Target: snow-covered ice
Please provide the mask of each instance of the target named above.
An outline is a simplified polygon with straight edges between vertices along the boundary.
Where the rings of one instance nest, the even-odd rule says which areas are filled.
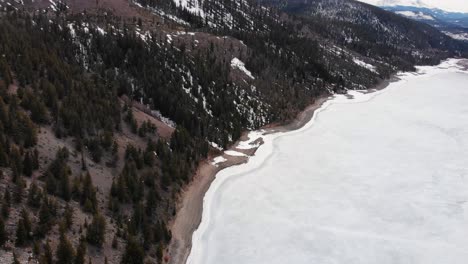
[[[194,233],[192,250],[188,264],[264,264],[312,264],[376,264],[438,264],[442,263],[465,264],[468,258],[468,75],[455,67],[452,60],[437,67],[419,67],[420,74],[409,73],[399,75],[402,80],[391,84],[387,89],[371,94],[353,92],[353,100],[341,95],[327,102],[304,128],[293,132],[263,135],[264,143],[247,164],[231,167],[220,172],[205,196],[203,218],[199,229]]]

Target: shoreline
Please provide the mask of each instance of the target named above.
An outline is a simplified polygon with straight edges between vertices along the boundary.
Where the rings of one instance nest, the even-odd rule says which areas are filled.
[[[224,217],[227,222],[227,226],[220,225],[219,223],[215,223],[219,218],[223,218],[222,214],[227,213],[235,219],[240,218],[240,223],[246,224],[251,229],[253,227],[261,229],[262,237],[268,236],[270,229],[264,229],[256,223],[252,225],[246,223],[255,220],[248,217],[249,210],[255,215],[256,206],[250,206],[250,201],[259,201],[257,196],[250,198],[249,193],[256,192],[257,186],[263,186],[264,181],[253,181],[244,178],[255,177],[267,162],[269,167],[272,163],[271,159],[279,146],[280,138],[292,138],[299,134],[305,133],[309,129],[314,126],[316,119],[331,106],[337,104],[361,104],[366,103],[384,94],[400,89],[400,99],[408,95],[402,88],[409,88],[406,83],[410,81],[414,83],[420,78],[432,77],[441,73],[446,73],[450,72],[456,74],[462,73],[466,75],[467,71],[460,71],[461,65],[458,60],[447,60],[438,65],[434,66],[419,67],[417,72],[398,73],[399,82],[389,82],[390,85],[385,86],[387,89],[373,93],[367,93],[363,90],[357,91],[349,91],[348,94],[335,96],[324,104],[317,110],[311,121],[300,129],[294,130],[286,133],[281,132],[268,135],[263,134],[264,143],[262,148],[258,149],[256,155],[249,160],[248,164],[234,167],[219,172],[204,197],[202,222],[198,228],[193,234],[192,243],[193,244],[186,263],[204,263],[210,261],[212,263],[219,263],[220,259],[218,254],[212,251],[223,250],[223,246],[212,237],[213,233],[222,234],[219,238],[223,241],[231,236],[232,231],[242,229],[242,225],[230,225],[228,218]],[[231,245],[235,248],[242,251],[253,249],[269,250],[269,245],[262,245],[264,239],[259,238],[254,241],[250,241],[250,232],[246,231],[246,238],[235,241],[245,246],[238,247],[236,243]],[[229,204],[224,204],[237,213],[232,215],[231,212],[224,211],[223,207],[219,200],[224,197],[225,191],[230,195],[229,203],[236,204],[235,208],[231,208]],[[239,191],[242,193],[243,188],[238,181],[242,181],[243,184],[250,184],[246,196],[236,197]],[[425,93],[425,86],[421,86],[418,93],[409,93],[415,97],[419,97],[420,93]],[[270,169],[267,174],[263,173],[263,180],[268,181],[269,174],[276,173]],[[238,260],[236,251],[231,250],[230,254],[233,258]],[[275,258],[276,251],[270,251],[268,257]],[[234,182],[237,182],[237,189],[234,191],[230,188],[230,184],[236,185]],[[218,255],[218,261],[214,262],[210,255]],[[296,147],[302,148],[302,141],[296,141]],[[284,161],[280,162],[283,167],[292,165]],[[294,156],[296,152],[290,148],[289,154]],[[238,199],[242,199],[242,203],[238,205]],[[231,232],[220,231],[226,228]],[[278,192],[274,195],[279,195],[285,192]],[[241,204],[246,203],[246,210]],[[265,204],[267,208],[271,208],[269,205]],[[283,242],[278,241],[278,246]],[[379,119],[379,115],[373,117]],[[254,131],[251,135],[256,136]],[[265,192],[264,194],[259,196],[265,197]],[[301,140],[308,140],[302,137]],[[272,191],[269,188],[268,194]],[[443,84],[438,86],[443,88]],[[282,171],[283,176],[286,171]],[[264,219],[265,215],[259,219]],[[289,224],[295,226],[293,222]],[[250,230],[255,234],[255,230]],[[364,108],[361,107],[361,113]],[[222,210],[221,214],[218,210]]]
[[[209,157],[200,163],[198,167],[191,183],[187,185],[180,194],[177,206],[177,211],[176,215],[171,222],[170,228],[172,235],[171,241],[165,252],[164,258],[166,263],[173,264],[186,264],[192,249],[192,242],[193,236],[202,222],[204,199],[218,173],[227,168],[237,166],[248,162],[250,157],[254,156],[259,147],[264,144],[262,136],[298,131],[303,128],[313,120],[317,111],[323,108],[329,101],[335,99],[334,95],[323,95],[318,97],[315,101],[303,110],[299,112],[295,118],[289,121],[282,123],[274,123],[268,124],[254,131],[244,131],[240,139],[228,149],[222,151],[221,155]],[[412,72],[396,72],[387,79],[382,80],[373,87],[365,90],[349,90],[365,94],[372,94],[377,95],[392,84],[401,81],[400,74],[422,75],[417,71]],[[452,58],[441,62],[440,64],[426,67],[438,67],[453,60],[459,69],[467,70],[468,66],[468,59]],[[349,100],[355,97],[351,94],[344,94]],[[254,138],[249,138],[250,134]]]
[[[215,164],[212,161],[214,157],[208,158],[202,161],[198,167],[191,183],[184,188],[180,195],[180,199],[177,206],[177,212],[171,224],[172,239],[166,251],[165,258],[169,264],[186,264],[192,248],[192,237],[202,221],[204,196],[219,172],[227,168],[243,164],[248,162],[250,156],[254,156],[256,151],[264,143],[260,138],[247,144],[257,143],[251,148],[238,148],[239,144],[249,139],[248,135],[252,131],[244,131],[240,139],[228,149],[223,151],[219,156],[224,158],[222,162]],[[300,112],[297,115],[293,120],[283,123],[269,123],[256,131],[262,131],[263,135],[278,133],[295,131],[303,127],[311,121],[317,110],[321,108],[326,102],[333,98],[333,95],[323,95],[318,97],[315,101]],[[384,89],[393,83],[399,80],[396,73],[389,78],[384,80],[371,88],[363,91],[366,93],[373,93]],[[246,155],[238,156],[228,155],[225,151],[234,151]]]

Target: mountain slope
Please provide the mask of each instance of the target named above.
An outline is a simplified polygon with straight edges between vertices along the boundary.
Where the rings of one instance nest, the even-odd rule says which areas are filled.
[[[176,212],[176,201],[185,186],[189,184],[200,161],[233,144],[244,130],[255,129],[273,122],[287,122],[319,97],[354,89],[371,88],[397,71],[414,69],[415,64],[434,64],[450,56],[466,56],[467,45],[450,38],[431,27],[371,6],[351,1],[248,1],[220,0],[156,1],[138,0],[134,2],[81,0],[65,1],[24,1],[4,0],[0,9],[0,97],[0,164],[4,173],[0,183],[4,206],[10,215],[4,217],[7,249],[25,260],[34,248],[33,259],[44,259],[51,251],[73,247],[96,263],[103,263],[106,257],[113,263],[143,260],[160,263],[174,252],[166,249],[171,239],[170,222]],[[9,201],[10,188],[18,199],[14,207]],[[32,213],[27,222],[21,208]],[[31,232],[22,232],[26,221]],[[34,201],[27,203],[27,195]],[[102,229],[102,218],[107,225]]]
[[[392,50],[392,53],[399,53],[403,56],[407,55],[411,56],[411,49],[428,52],[428,57],[432,56],[432,52],[438,49],[449,51],[454,50],[466,52],[466,48],[464,46],[442,34],[436,29],[421,23],[415,22],[397,15],[392,14],[370,5],[354,1],[338,1],[324,0],[296,1],[264,1],[264,3],[271,4],[280,7],[283,11],[302,16],[310,21],[319,20],[327,20],[330,25],[324,33],[331,37],[338,38],[341,36],[348,47],[357,46],[361,44],[366,45],[380,46],[383,51]],[[360,49],[362,52],[369,49],[364,47]]]
[[[431,6],[426,4],[422,1],[400,1],[396,0],[382,1],[363,1],[380,7],[384,9],[409,18],[426,23],[437,28],[453,38],[461,40],[468,41],[468,13],[461,11],[449,11]],[[445,6],[443,2],[439,6]],[[453,8],[448,10],[454,10]]]

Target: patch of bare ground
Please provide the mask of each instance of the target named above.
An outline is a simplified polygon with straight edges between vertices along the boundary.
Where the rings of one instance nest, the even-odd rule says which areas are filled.
[[[97,189],[97,195],[100,211],[106,217],[107,223],[105,242],[102,248],[88,246],[88,256],[93,263],[103,263],[106,256],[109,263],[118,263],[125,246],[124,241],[118,238],[118,245],[116,249],[111,246],[116,230],[116,226],[111,220],[107,207],[109,194],[113,179],[122,170],[123,162],[118,162],[114,167],[105,164],[111,159],[109,155],[103,157],[100,163],[94,162],[89,155],[85,154],[84,159],[87,168]],[[54,159],[58,149],[65,147],[69,149],[71,154],[68,163],[72,171],[73,178],[85,173],[82,168],[82,158],[81,153],[75,151],[75,143],[72,138],[56,138],[52,126],[43,126],[38,129],[38,146],[40,168],[29,178],[24,177],[28,186],[35,180],[39,185],[43,184],[39,179],[49,165]],[[0,264],[12,263],[15,233],[22,206],[13,206],[6,224],[6,230],[10,238],[6,245],[5,249],[0,249]],[[67,235],[74,247],[78,247],[80,236],[86,234],[85,226],[85,222],[89,224],[92,220],[92,215],[83,212],[80,205],[75,200],[69,203],[74,208],[73,225]],[[169,139],[175,128],[170,127],[153,116],[142,105],[134,104],[133,108],[134,116],[139,126],[144,120],[155,124],[160,134],[149,136],[156,140],[160,137]],[[118,151],[119,161],[124,160],[126,145],[131,144],[144,150],[148,140],[132,133],[127,124],[122,124],[122,131],[116,134],[115,138],[119,146]],[[20,263],[38,263],[32,256],[32,248],[29,246],[15,250]],[[47,235],[48,240],[54,252],[59,242],[59,235],[58,224]],[[0,179],[0,190],[7,188],[7,183],[11,183],[11,170],[3,170]],[[66,203],[60,199],[56,199],[59,206],[60,215]],[[37,223],[39,215],[30,214],[32,222]]]
[[[127,97],[123,97],[121,102],[123,106],[124,103],[131,104],[134,117],[136,120],[139,127],[144,121],[148,121],[156,126],[158,135],[166,140],[170,138],[172,134],[175,130],[175,128],[168,125],[160,120],[153,114],[151,109],[144,105],[134,101],[130,102]]]

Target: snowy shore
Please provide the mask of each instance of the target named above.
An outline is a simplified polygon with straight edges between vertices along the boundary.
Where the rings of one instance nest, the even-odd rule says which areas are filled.
[[[324,183],[320,177],[325,175],[326,164],[331,162],[346,163],[341,161],[350,158],[337,151],[336,157],[326,156],[322,160],[312,151],[323,150],[332,139],[339,142],[342,135],[333,133],[328,140],[317,142],[321,135],[316,132],[326,133],[330,131],[325,125],[326,121],[317,122],[316,119],[327,112],[335,112],[346,104],[357,105],[361,103],[369,104],[382,94],[390,94],[388,100],[392,103],[391,94],[396,93],[404,103],[411,103],[410,93],[407,98],[398,94],[406,93],[407,85],[442,74],[452,74],[462,72],[457,66],[458,60],[449,60],[436,67],[418,67],[418,74],[410,73],[399,74],[400,81],[392,83],[386,89],[373,93],[350,91],[348,96],[339,95],[325,102],[314,114],[311,121],[298,130],[264,135],[260,132],[252,132],[249,142],[240,144],[239,150],[247,149],[250,145],[258,147],[258,137],[264,142],[246,164],[227,168],[217,173],[216,178],[204,196],[202,220],[199,227],[193,235],[192,250],[188,259],[188,264],[201,264],[218,263],[222,259],[224,263],[264,263],[282,263],[293,260],[294,263],[309,263],[313,260],[323,263],[343,263],[339,256],[348,257],[347,263],[370,263],[377,261],[381,263],[399,263],[412,258],[414,263],[423,263],[418,252],[421,248],[414,246],[414,251],[406,252],[404,246],[396,247],[392,243],[398,240],[401,245],[411,240],[405,237],[369,237],[370,231],[356,223],[342,223],[337,220],[347,216],[352,220],[365,222],[374,217],[392,219],[391,224],[400,225],[399,229],[385,221],[369,224],[374,229],[372,234],[391,229],[405,232],[405,225],[411,225],[414,219],[410,219],[406,222],[400,223],[390,211],[387,215],[381,212],[364,216],[359,211],[371,205],[355,203],[349,208],[343,205],[349,205],[346,199],[352,198],[361,203],[375,196],[374,192],[366,193],[373,188],[389,191],[388,195],[392,195],[391,191],[379,185],[382,182],[367,182],[361,178],[357,179],[366,189],[348,193],[347,187],[355,185],[343,176],[353,177],[357,176],[337,173],[333,168],[328,168],[332,178],[337,177],[340,181]],[[363,247],[371,245],[371,243],[387,241],[381,245],[389,254],[381,253],[378,249],[370,255],[359,256],[359,241]],[[281,157],[284,141],[292,140],[299,147],[305,147],[306,152],[297,152],[285,151],[288,155]],[[314,165],[324,165],[316,171],[300,167],[274,168],[275,164],[292,165],[299,164],[290,158],[294,158],[309,166]],[[330,192],[337,196],[337,201],[331,202],[329,195],[309,197],[309,192],[326,192],[328,188],[318,189],[320,185],[330,188]],[[355,124],[362,140],[373,136],[364,134],[366,124]],[[322,220],[331,222],[338,221],[335,226],[322,229],[316,227]],[[363,109],[358,112],[372,119],[361,119],[354,117],[356,122],[373,120],[374,116]],[[341,197],[330,187],[332,183],[337,184],[337,188],[342,188],[347,197]],[[369,176],[364,165],[345,164],[357,170],[362,170],[364,175]],[[353,152],[356,146],[346,145],[349,140],[341,142],[350,148],[353,155],[359,156],[362,152]],[[377,109],[383,119],[392,109]],[[309,219],[297,211],[305,211],[319,219]],[[394,205],[395,212],[405,213],[406,208]],[[334,213],[329,211],[337,205],[344,213]],[[214,162],[215,166],[223,164],[224,160],[218,157]],[[370,196],[364,200],[354,196],[360,193]],[[428,89],[427,94],[440,93],[440,90]],[[366,239],[354,240],[367,231]],[[280,173],[291,174],[297,178],[283,177]],[[421,93],[421,87],[412,92],[414,96]],[[402,260],[388,261],[389,255]],[[279,222],[286,226],[285,230],[278,229]],[[325,244],[319,247],[313,243],[317,240]],[[349,249],[356,250],[354,260]],[[318,207],[317,211],[309,208],[309,204]],[[382,197],[378,197],[384,203],[391,203]],[[333,259],[336,253],[332,250],[343,250]],[[356,229],[356,234],[351,234],[353,224]],[[420,230],[421,234],[414,234],[417,239],[425,230]],[[461,250],[460,254],[465,256],[468,252]],[[451,263],[458,263],[456,255]],[[387,124],[381,120],[382,124],[391,127],[392,123]],[[414,173],[418,174],[418,168],[412,168]],[[384,174],[380,180],[388,181]],[[422,221],[429,219],[424,213]],[[341,181],[351,185],[341,186]],[[317,238],[318,233],[327,238]],[[466,199],[466,192],[459,195]],[[294,138],[300,138],[302,142],[298,143]],[[267,233],[266,227],[271,229],[271,234]],[[348,134],[356,133],[352,128]],[[306,182],[310,184],[307,188],[303,186]],[[373,148],[364,143],[363,147]],[[366,161],[373,159],[360,157]],[[284,193],[287,189],[294,193]],[[273,190],[280,190],[284,192],[277,193]],[[331,242],[337,243],[334,249]],[[461,80],[468,80],[465,75]],[[312,134],[318,139],[310,138]],[[272,200],[278,204],[272,205]],[[393,116],[389,114],[390,121]],[[369,153],[375,155],[381,153]],[[417,244],[418,239],[413,240]]]

